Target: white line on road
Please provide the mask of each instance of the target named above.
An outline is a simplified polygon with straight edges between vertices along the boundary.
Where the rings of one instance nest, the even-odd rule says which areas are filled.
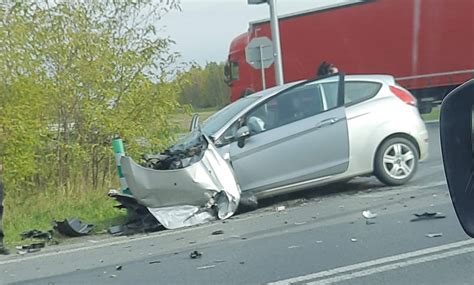
[[[462,241],[443,245],[424,249],[406,253],[383,258],[372,260],[365,262],[360,263],[342,267],[331,269],[326,271],[318,272],[310,274],[278,281],[269,283],[267,284],[278,285],[291,284],[301,282],[310,281],[315,279],[327,277],[331,277],[337,274],[341,274],[350,271],[362,270],[370,267],[380,265],[391,262],[397,262],[405,259],[418,257],[423,255],[434,254],[442,251],[451,250],[460,247],[474,244],[474,239],[470,239],[468,240]],[[467,249],[461,249],[465,251]]]
[[[422,263],[426,262],[433,261],[458,255],[469,253],[474,251],[474,247],[468,247],[449,251],[437,254],[434,254],[417,258],[399,262],[377,267],[359,271],[349,273],[340,275],[333,277],[307,283],[307,285],[317,285],[330,284],[340,282],[357,278],[371,275],[388,271],[405,267]]]

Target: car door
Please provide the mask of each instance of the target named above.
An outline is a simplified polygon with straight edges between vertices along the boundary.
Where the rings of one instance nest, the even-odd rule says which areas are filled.
[[[230,157],[236,178],[243,191],[251,190],[258,191],[316,179],[344,172],[348,168],[349,158],[349,146],[347,125],[344,106],[344,99],[343,75],[333,76],[339,87],[334,94],[324,94],[320,80],[306,82],[287,89],[272,97],[255,107],[247,113],[243,122],[249,127],[251,135],[246,139],[243,148],[234,141],[230,146]],[[336,97],[336,104],[328,104],[328,99],[331,95]],[[327,78],[323,81],[331,80]]]

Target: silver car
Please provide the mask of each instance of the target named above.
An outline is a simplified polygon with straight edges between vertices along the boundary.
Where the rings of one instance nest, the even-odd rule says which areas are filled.
[[[415,98],[406,90],[397,84],[391,75],[351,75],[345,76],[341,74],[320,79],[291,83],[258,92],[234,102],[216,113],[203,123],[200,130],[212,139],[218,151],[232,166],[235,178],[242,192],[251,191],[259,198],[267,197],[337,181],[347,180],[354,177],[374,174],[379,180],[388,185],[401,185],[413,178],[418,166],[418,162],[426,158],[428,153],[428,133],[418,111]]]
[[[340,74],[321,79],[297,82],[265,90],[241,99],[225,107],[207,120],[199,127],[198,118],[193,117],[192,126],[198,128],[167,150],[158,155],[149,156],[145,165],[137,164],[131,157],[123,156],[117,158],[130,191],[138,203],[146,207],[162,226],[171,229],[194,225],[217,219],[224,219],[232,216],[240,205],[255,198],[261,198],[337,181],[346,180],[356,176],[374,174],[383,182],[389,185],[400,185],[411,179],[416,172],[419,160],[426,158],[428,149],[428,133],[416,107],[416,101],[410,93],[395,83],[393,77],[384,75],[345,76]]]

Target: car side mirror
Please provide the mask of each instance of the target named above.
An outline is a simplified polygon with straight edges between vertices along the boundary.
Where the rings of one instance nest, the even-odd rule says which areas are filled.
[[[464,230],[469,236],[474,237],[474,131],[474,79],[465,83],[448,94],[443,101],[441,108],[440,119],[440,127],[441,145],[444,167],[447,181],[453,205],[457,216]]]
[[[243,126],[239,128],[236,133],[235,138],[239,147],[242,148],[245,146],[245,141],[249,136],[250,138],[250,130],[248,126]]]

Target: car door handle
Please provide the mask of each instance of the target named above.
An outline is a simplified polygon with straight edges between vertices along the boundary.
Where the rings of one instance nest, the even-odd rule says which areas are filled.
[[[320,122],[316,125],[316,128],[322,128],[333,124],[339,121],[339,118],[329,118],[331,119],[327,119]]]

